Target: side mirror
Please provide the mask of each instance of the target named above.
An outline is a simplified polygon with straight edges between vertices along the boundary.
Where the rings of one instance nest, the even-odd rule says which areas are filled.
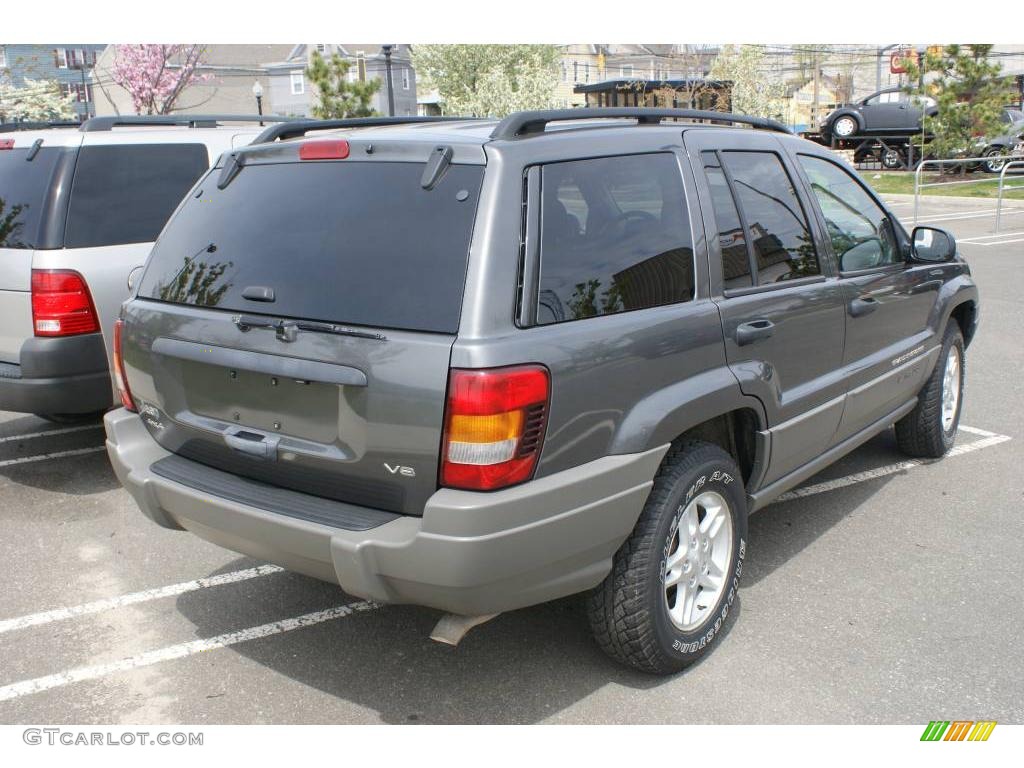
[[[127,287],[130,293],[133,290],[138,279],[141,275],[145,265],[136,265],[129,273],[127,280]]]
[[[922,226],[914,229],[912,235],[912,242],[910,258],[914,261],[929,263],[940,263],[952,261],[956,256],[956,246],[954,236],[947,231],[942,229]]]

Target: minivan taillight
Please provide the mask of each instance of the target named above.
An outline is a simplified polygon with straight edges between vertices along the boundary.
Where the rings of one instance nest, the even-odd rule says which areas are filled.
[[[77,272],[69,270],[33,270],[31,279],[33,324],[35,336],[66,336],[98,332],[99,325],[94,305],[83,277]]]
[[[124,369],[122,339],[124,324],[123,320],[119,319],[114,323],[113,338],[113,352],[114,378],[122,406],[131,412],[137,412],[127,381]]]
[[[550,385],[548,370],[542,366],[530,365],[486,370],[453,369],[450,373],[442,450],[440,480],[441,486],[471,490],[495,490],[525,481],[532,477],[542,445],[547,418]]]

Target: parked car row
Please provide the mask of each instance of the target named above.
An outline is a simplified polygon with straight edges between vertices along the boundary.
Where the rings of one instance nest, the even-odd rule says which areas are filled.
[[[122,259],[107,236],[79,239],[74,233],[133,228],[138,200],[122,191],[151,157],[75,196],[89,169],[90,131],[72,147],[43,134],[7,147],[0,199],[18,193],[0,262],[11,332],[3,343],[11,381],[31,379],[43,360],[78,360],[74,350],[39,359],[38,346],[74,338],[108,338],[118,408],[106,413],[107,449],[117,476],[151,521],[339,585],[362,599],[429,606],[445,612],[434,637],[455,644],[469,628],[503,611],[584,592],[595,640],[613,659],[652,674],[676,673],[715,646],[732,616],[748,547],[747,516],[894,423],[899,446],[911,456],[938,458],[954,445],[961,411],[966,349],[977,331],[979,294],[949,232],[925,226],[907,233],[882,201],[834,154],[767,119],[690,110],[614,108],[525,112],[494,120],[388,118],[282,123],[263,131],[180,128],[153,158],[191,142],[201,147],[146,176],[151,185],[176,184],[157,198],[169,223],[130,230],[129,241],[155,244],[117,313],[127,274],[149,245]],[[30,398],[16,403],[61,413],[76,412],[71,396],[56,410]],[[107,407],[98,382],[96,396],[78,411]]]

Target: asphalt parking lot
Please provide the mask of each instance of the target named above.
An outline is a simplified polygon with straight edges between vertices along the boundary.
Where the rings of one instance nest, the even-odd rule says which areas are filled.
[[[457,649],[436,644],[427,637],[439,614],[426,608],[365,606],[336,588],[223,550],[188,534],[163,530],[143,518],[106,461],[101,424],[61,427],[31,416],[0,412],[0,659],[0,722],[9,723],[849,723],[919,723],[942,718],[1024,722],[1024,664],[1019,639],[1024,620],[1024,516],[1024,410],[1021,406],[1024,304],[1024,205],[1014,202],[1003,214],[1003,234],[994,236],[990,200],[929,200],[922,204],[920,221],[954,231],[982,290],[982,326],[970,350],[962,429],[954,454],[935,464],[908,462],[887,432],[751,519],[747,560],[737,618],[715,652],[677,678],[659,679],[632,673],[609,662],[591,641],[578,598],[501,615],[471,632]],[[894,211],[909,221],[913,202],[893,196]]]

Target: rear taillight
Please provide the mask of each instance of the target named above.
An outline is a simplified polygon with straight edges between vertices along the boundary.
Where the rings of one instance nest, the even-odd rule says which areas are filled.
[[[124,370],[122,340],[124,321],[120,319],[115,322],[113,334],[113,350],[114,378],[122,406],[128,410],[135,412],[136,410]]]
[[[98,332],[99,328],[96,312],[85,281],[78,272],[67,270],[32,270],[32,295],[33,325],[36,336],[66,336]]]
[[[14,150],[14,139],[0,139],[0,150]]]
[[[440,481],[445,487],[475,490],[494,490],[525,481],[532,477],[543,441],[549,397],[549,376],[546,368],[532,365],[499,369],[477,370],[456,369],[451,371],[445,421]]]

